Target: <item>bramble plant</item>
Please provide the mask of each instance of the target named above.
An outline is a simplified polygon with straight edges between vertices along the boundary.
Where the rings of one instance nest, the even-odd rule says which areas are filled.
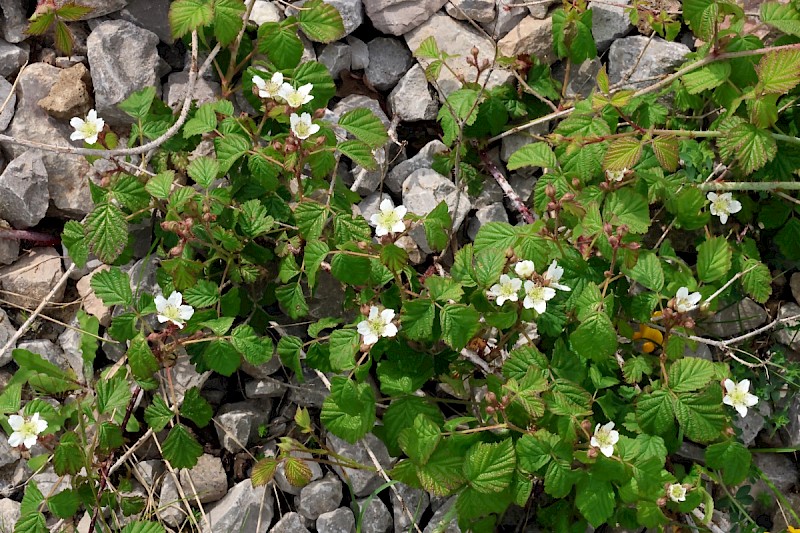
[[[90,278],[95,295],[118,310],[105,333],[127,351],[120,363],[98,373],[93,366],[101,327],[96,318],[80,313],[84,374],[65,371],[29,351],[14,350],[17,372],[0,396],[0,421],[12,444],[29,450],[32,470],[51,463],[58,475],[72,475],[70,488],[51,496],[28,483],[15,532],[47,532],[45,512],[66,520],[85,508],[96,527],[135,533],[164,531],[139,500],[112,489],[124,442],[167,430],[162,457],[175,469],[193,467],[204,450],[196,435],[212,421],[213,410],[196,387],[179,399],[166,391],[176,359],[187,354],[197,369],[231,377],[243,363],[260,366],[275,356],[301,381],[306,368],[328,375],[331,390],[319,414],[324,430],[353,443],[372,431],[398,460],[388,475],[439,496],[458,495],[453,511],[463,530],[492,531],[510,505],[531,506],[533,519],[546,530],[583,532],[587,526],[664,527],[681,524],[685,514],[708,524],[720,499],[755,530],[756,524],[730,490],[756,476],[733,421],[767,397],[764,383],[753,389],[740,360],[759,361],[731,347],[754,337],[720,340],[693,337],[695,326],[712,315],[722,301],[746,295],[762,304],[771,297],[771,267],[800,261],[800,211],[785,191],[796,190],[800,133],[796,105],[800,77],[800,5],[762,3],[761,20],[787,35],[770,47],[744,31],[741,7],[723,0],[685,0],[682,20],[702,43],[675,74],[638,89],[613,87],[603,68],[588,99],[567,100],[548,66],[531,57],[452,57],[430,37],[415,52],[432,84],[447,73],[459,80],[459,87],[445,95],[438,119],[447,150],[436,159],[436,169],[473,194],[489,180],[499,183],[522,223],[488,222],[469,244],[452,230],[456,206],[443,203],[421,216],[386,198],[369,221],[352,211],[359,199],[335,174],[344,160],[376,170],[375,152],[391,141],[382,121],[368,109],[353,109],[331,121],[323,112],[337,89],[323,64],[303,60],[298,29],[315,42],[331,42],[344,34],[341,16],[322,0],[310,0],[281,23],[264,23],[255,31],[241,23],[247,6],[240,0],[176,0],[169,9],[173,35],[191,42],[196,80],[198,47],[208,46],[226,98],[240,90],[256,114],[238,113],[229,99],[220,99],[175,115],[148,87],[119,105],[133,120],[128,149],[157,142],[150,172],[116,145],[120,141],[94,111],[71,122],[89,157],[110,157],[115,169],[90,186],[95,207],[85,220],[67,222],[62,239],[78,268],[93,256],[112,266]],[[326,449],[312,412],[297,409],[297,433],[282,438],[277,456],[260,458],[251,471],[254,486],[269,483],[282,463],[292,484],[304,485],[312,474],[297,451],[358,467]],[[583,2],[566,3],[553,14],[554,53],[574,66],[598,55],[591,32],[592,12]],[[129,225],[154,216],[160,294],[135,293],[123,265],[131,259]],[[270,321],[279,312],[296,321],[305,319],[322,271],[340,283],[346,299],[341,314],[308,324],[306,336],[274,335]],[[530,207],[515,195],[488,150],[510,134],[529,135],[530,142],[511,155],[506,168],[537,176]],[[681,31],[681,20],[634,1],[630,16],[671,40]],[[412,264],[401,239],[411,235],[437,253],[420,267]],[[520,87],[488,84],[489,68],[512,69]],[[675,456],[685,441],[704,446],[703,463]],[[699,341],[720,348],[717,361],[693,356]],[[189,156],[204,140],[213,142],[213,155]],[[459,399],[444,411],[436,385]],[[550,134],[525,133],[531,125],[550,123]],[[475,76],[467,80],[459,69],[467,61]],[[788,376],[785,362],[772,374]]]

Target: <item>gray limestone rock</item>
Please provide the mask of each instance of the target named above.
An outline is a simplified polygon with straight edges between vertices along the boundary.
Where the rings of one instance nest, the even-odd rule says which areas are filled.
[[[68,123],[56,119],[50,116],[37,103],[48,95],[53,85],[57,82],[60,69],[43,63],[35,63],[27,67],[18,78],[16,111],[7,131],[8,135],[18,138],[40,142],[45,139],[48,144],[60,146],[77,146],[69,138],[73,130]],[[79,217],[89,212],[92,206],[88,185],[85,178],[90,168],[85,157],[42,150],[42,156],[47,173],[50,201],[57,214]],[[3,143],[3,148],[7,156],[12,159],[20,156],[30,149],[11,143]]]
[[[785,494],[798,485],[800,479],[797,465],[789,456],[781,454],[757,453],[753,455],[753,462],[775,486],[779,491]],[[763,481],[758,480],[751,490],[751,495],[755,497],[762,492],[773,494]]]
[[[37,225],[45,215],[49,204],[48,177],[41,152],[34,150],[29,150],[9,163],[0,176],[0,217],[6,220],[14,227],[18,229],[25,229]]]
[[[101,17],[115,12],[125,7],[129,0],[81,0],[80,4],[91,8],[91,11],[78,20],[86,20]]]
[[[300,493],[295,499],[296,509],[299,514],[308,519],[315,520],[323,514],[337,509],[342,499],[342,482],[334,476],[329,475],[322,479],[310,483],[301,489]]]
[[[148,30],[156,34],[162,42],[169,44],[174,42],[171,32],[168,19],[170,2],[169,0],[128,0],[126,6],[111,16],[114,18],[119,18],[130,22]]]
[[[391,192],[399,195],[403,189],[403,183],[414,171],[425,168],[429,169],[432,167],[434,156],[439,153],[446,151],[448,147],[438,140],[433,140],[424,146],[419,152],[409,159],[398,164],[391,169],[384,182]]]
[[[283,18],[281,10],[275,3],[263,0],[256,0],[250,15],[250,20],[260,26],[265,23],[272,22],[280,22]]]
[[[103,22],[92,31],[87,41],[89,63],[94,87],[97,112],[110,124],[130,124],[134,119],[116,107],[123,101],[134,92],[147,87],[155,86],[160,96],[159,69],[159,57],[156,47],[160,39],[156,34],[124,20],[112,20]]]
[[[335,79],[339,79],[341,70],[350,70],[351,66],[352,56],[351,46],[340,42],[334,42],[325,46],[320,53],[318,57],[319,62],[326,66],[331,75]]]
[[[22,504],[9,498],[2,498],[0,501],[0,531],[7,532],[13,531],[15,523],[19,518],[21,514],[20,508]]]
[[[13,264],[0,269],[0,284],[6,292],[3,298],[16,305],[31,309],[35,308],[59,281],[63,273],[60,255],[51,247],[40,247],[33,249]],[[64,285],[55,293],[52,302],[60,302],[64,293]]]
[[[298,382],[293,375],[291,384],[294,386],[290,390],[288,398],[289,401],[301,407],[308,407],[321,408],[323,403],[329,392],[325,385],[317,374],[309,370],[304,370],[303,375],[303,383]],[[323,316],[331,316],[330,314]]]
[[[467,228],[467,234],[470,239],[474,240],[481,226],[490,222],[508,222],[508,216],[504,206],[502,203],[497,203],[478,209],[473,217],[469,222]]]
[[[783,345],[788,346],[793,350],[800,351],[800,319],[793,319],[782,323],[774,330],[773,335],[776,341]],[[784,319],[800,315],[800,306],[793,303],[786,303],[779,309],[777,319]]]
[[[446,12],[452,17],[458,20],[472,20],[479,23],[488,23],[493,21],[496,15],[495,8],[495,0],[454,0],[445,5]]]
[[[8,438],[4,433],[0,435],[0,468],[1,468],[14,463],[19,460],[21,456],[20,449],[16,447],[11,447],[8,443]]]
[[[9,95],[12,91],[13,86],[4,78],[0,78],[0,106],[8,97],[8,102],[0,115],[0,132],[6,129],[14,116],[17,97],[15,93],[9,97]]]
[[[185,98],[189,80],[189,73],[185,71],[170,74],[163,90],[164,100],[173,110],[179,109],[182,105]],[[221,86],[218,82],[207,80],[202,78],[197,81],[192,99],[197,102],[197,106],[216,100],[220,94]]]
[[[403,183],[403,204],[411,212],[421,216],[428,215],[442,200],[446,203],[452,220],[454,232],[458,230],[471,208],[471,203],[467,194],[458,190],[453,182],[431,169],[423,168],[413,172]],[[410,233],[422,250],[428,253],[432,252],[425,236],[424,228],[417,226]]]
[[[658,37],[652,39],[642,36],[632,36],[615,40],[610,47],[608,55],[608,68],[609,82],[614,85],[626,80],[621,88],[629,88],[636,89],[645,86],[654,77],[659,76],[672,72],[674,68],[683,63],[685,56],[690,53],[690,49],[685,45],[674,42],[668,42]]]
[[[474,79],[474,68],[466,63],[466,58],[471,57],[471,48],[476,47],[479,51],[478,60],[486,59],[491,61],[495,54],[495,42],[490,38],[472,27],[468,23],[457,21],[446,14],[441,12],[429,17],[418,27],[404,35],[408,48],[413,52],[417,50],[422,42],[429,37],[434,37],[441,51],[458,57],[448,63],[456,74],[460,74],[469,79]],[[438,82],[445,96],[460,88],[461,84],[452,72],[448,69],[442,69]],[[491,72],[486,86],[489,89],[505,83],[513,77],[511,73],[500,69],[496,69]],[[431,60],[420,58],[419,62],[423,67],[427,67]],[[487,72],[483,72],[478,83],[486,81]],[[548,41],[547,47],[552,48],[552,42]]]
[[[220,458],[204,453],[193,468],[181,470],[180,475],[181,486],[190,502],[195,502],[196,498],[202,503],[208,503],[217,501],[224,497],[228,490],[227,477]]]
[[[6,342],[16,333],[16,328],[12,323],[4,310],[0,309],[0,346],[5,346]],[[9,350],[2,354],[0,354],[0,367],[3,367],[12,361],[12,351],[17,346],[11,346]]]
[[[749,447],[753,445],[757,436],[766,424],[766,417],[771,416],[771,408],[767,402],[759,402],[755,407],[749,408],[746,417],[737,416],[733,416],[733,424],[741,430],[741,439],[745,446]]]
[[[205,508],[211,525],[211,530],[204,525],[202,529],[203,533],[217,533],[227,531],[255,532],[264,531],[271,522],[275,512],[272,492],[265,486],[254,488],[250,480],[246,479],[233,486],[223,499]],[[262,529],[257,529],[260,523]]]
[[[389,109],[393,116],[398,116],[400,120],[409,122],[425,120],[434,120],[438,112],[438,99],[434,99],[424,71],[419,64],[415,64],[400,80],[389,95],[388,100]]]
[[[392,515],[387,507],[380,498],[376,497],[370,499],[366,498],[357,501],[359,509],[362,514],[362,533],[388,533],[392,526]]]
[[[351,70],[363,70],[367,68],[369,64],[369,50],[367,44],[357,38],[351,35],[345,40],[351,49]]]
[[[498,43],[499,52],[503,55],[513,57],[522,54],[529,54],[548,64],[554,62],[556,57],[553,51],[552,17],[541,19],[532,16],[528,16],[506,34]]]
[[[630,23],[628,14],[623,6],[629,4],[631,0],[623,0],[612,5],[608,3],[590,2],[588,7],[592,9],[593,15],[592,33],[599,53],[608,48],[614,40],[627,34],[633,27]]]
[[[556,3],[558,3],[558,0],[535,0],[528,5],[528,9],[531,16],[537,19],[542,19],[546,18],[551,6]]]
[[[331,119],[336,123],[342,115],[352,110],[364,107],[370,109],[380,120],[387,129],[390,125],[390,121],[381,107],[380,103],[375,99],[364,95],[352,94],[337,102],[332,111]]]
[[[8,77],[16,74],[23,65],[28,61],[29,53],[27,45],[19,46],[8,42],[4,40],[0,40],[0,76],[4,77]]]
[[[336,8],[342,17],[345,33],[345,35],[349,35],[363,23],[364,17],[364,8],[362,0],[325,0],[325,3],[329,4]]]
[[[263,379],[259,379],[247,382],[245,386],[245,396],[250,399],[263,398],[278,398],[283,396],[288,389],[287,384],[280,380],[268,377]]]
[[[359,442],[351,444],[333,435],[328,434],[328,444],[336,453],[352,459],[362,464],[372,465],[372,461],[364,446],[369,446],[383,468],[390,468],[391,459],[385,445],[374,435],[369,433]],[[355,496],[360,498],[368,495],[383,483],[383,479],[378,473],[338,466],[333,468],[341,479],[348,479]]]
[[[365,70],[366,77],[370,84],[379,90],[384,91],[393,88],[402,77],[406,74],[413,63],[412,53],[400,39],[385,37],[378,37],[368,43],[370,61]]]
[[[426,21],[446,4],[448,0],[364,0],[364,5],[367,15],[376,29],[380,32],[398,36],[406,34]]]
[[[517,3],[513,0],[496,0],[496,10],[497,14],[494,20],[490,22],[482,24],[483,28],[496,39],[501,39],[519,23],[523,19],[528,15],[529,11],[524,7],[513,7]]]
[[[714,336],[722,338],[733,337],[756,328],[766,323],[768,316],[766,310],[748,297],[739,302],[728,305],[719,309],[709,320],[698,323],[698,330],[706,331]]]
[[[2,17],[0,17],[0,31],[5,40],[12,43],[18,43],[24,40],[29,36],[26,32],[28,25],[28,16],[26,7],[21,0],[0,0],[0,11],[2,11]]]
[[[349,508],[343,507],[330,512],[324,513],[317,518],[316,523],[316,528],[318,533],[355,533],[355,518],[352,511]]]
[[[271,409],[271,402],[267,399],[257,401],[248,401],[229,404],[224,405],[216,415],[217,425],[216,424],[217,434],[220,442],[225,449],[232,452],[239,452],[258,436],[258,426],[267,423]]]
[[[310,533],[308,529],[305,526],[303,517],[299,514],[295,512],[288,512],[282,516],[280,520],[270,529],[270,533]]]
[[[446,516],[455,502],[455,497],[451,497],[444,502],[435,512],[429,523],[424,529],[423,533],[461,533],[461,530],[458,525],[457,517],[451,518],[448,522],[444,522]]]

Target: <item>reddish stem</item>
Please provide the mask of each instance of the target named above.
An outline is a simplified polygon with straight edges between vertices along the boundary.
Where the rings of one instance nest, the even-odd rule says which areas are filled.
[[[23,240],[38,243],[44,245],[58,245],[61,241],[59,237],[39,232],[24,230],[0,228],[0,239],[14,240],[21,241]]]
[[[512,188],[503,174],[489,157],[486,151],[480,151],[480,158],[482,162],[501,188],[511,203],[513,208],[518,212],[520,216],[526,223],[531,224],[535,222],[534,216],[522,200]]]

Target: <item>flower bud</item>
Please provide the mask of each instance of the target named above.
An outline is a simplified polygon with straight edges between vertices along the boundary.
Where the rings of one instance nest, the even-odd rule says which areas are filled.
[[[477,47],[478,46],[473,46],[470,51],[472,56],[475,57],[477,57],[478,56],[480,51],[479,50]]]
[[[619,238],[616,236],[612,235],[609,239],[609,243],[612,248],[617,248],[619,245]]]
[[[590,432],[592,428],[592,424],[591,423],[588,419],[583,419],[580,424],[582,429],[586,432]]]
[[[548,211],[552,211],[557,209],[557,204],[554,202],[552,201],[547,204],[547,209]]]
[[[687,317],[684,321],[684,326],[688,329],[693,329],[695,326],[695,322],[691,317]]]
[[[574,200],[575,196],[573,193],[567,193],[562,197],[562,201],[567,202]]]
[[[640,243],[635,242],[631,242],[626,245],[627,248],[631,250],[637,250],[641,247]]]
[[[663,507],[666,505],[667,501],[665,497],[660,497],[656,502],[659,507]]]
[[[556,193],[556,189],[553,184],[549,183],[548,183],[545,188],[545,192],[546,196],[550,197],[554,197]]]
[[[592,447],[587,450],[587,456],[591,459],[596,459],[598,455],[598,451],[596,448]]]
[[[577,178],[573,178],[571,183],[574,188],[579,188],[581,185],[581,181]]]
[[[497,402],[497,398],[495,393],[490,391],[489,393],[488,391],[485,397],[487,402],[491,404],[496,404]]]
[[[487,406],[486,409],[487,414],[491,415],[495,414],[496,411],[495,407],[491,406]]]

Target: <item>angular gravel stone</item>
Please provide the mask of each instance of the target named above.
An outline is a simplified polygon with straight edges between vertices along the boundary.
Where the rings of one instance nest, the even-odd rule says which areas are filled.
[[[348,508],[340,508],[333,511],[320,515],[316,521],[316,528],[318,533],[355,533],[355,518],[352,511]]]
[[[447,146],[439,140],[433,140],[424,146],[419,152],[409,159],[398,164],[391,169],[385,180],[384,184],[395,194],[401,194],[404,182],[414,171],[425,168],[430,169],[433,164],[433,160],[435,155],[447,150]]]
[[[6,342],[16,333],[16,328],[12,323],[4,310],[0,309],[0,346],[5,346]],[[0,355],[0,367],[7,365],[12,359],[12,350],[17,347],[14,345],[4,353]]]
[[[92,108],[92,97],[86,82],[91,82],[91,77],[87,68],[80,62],[71,67],[60,71],[56,82],[51,88],[47,96],[37,103],[50,115],[56,118],[69,121],[73,117],[77,116],[82,117]]]
[[[37,103],[46,97],[58,79],[61,69],[42,63],[36,63],[28,66],[18,77],[17,86],[17,103],[15,115],[8,128],[7,134],[16,138],[40,142],[44,139],[50,144],[61,146],[77,146],[69,138],[73,130],[68,123],[56,119],[48,115]],[[88,213],[93,206],[86,177],[89,171],[89,165],[85,158],[81,156],[43,151],[42,156],[47,171],[50,200],[57,213],[74,217],[80,217]],[[3,143],[4,152],[12,159],[18,157],[31,149],[11,143]]]
[[[156,48],[159,41],[157,34],[123,20],[101,22],[91,33],[87,41],[88,57],[94,87],[97,112],[110,124],[129,124],[133,122],[133,118],[117,108],[118,104],[123,101],[134,92],[149,86],[156,86],[158,96],[161,92],[158,73],[159,67],[159,56]]]
[[[0,39],[0,76],[4,77],[8,77],[17,73],[22,66],[28,61],[29,53],[27,45],[19,46]]]
[[[357,38],[351,35],[346,38],[347,43],[351,48],[351,70],[363,70],[367,68],[369,64],[369,50],[367,44]]]
[[[0,16],[0,31],[5,40],[12,43],[19,43],[30,36],[26,33],[28,26],[28,16],[26,7],[21,0],[0,0],[0,11],[2,11],[2,16]]]
[[[384,91],[393,88],[402,77],[406,74],[413,63],[411,51],[401,40],[395,38],[379,37],[368,42],[370,62],[365,70],[365,74],[370,84],[379,90]]]
[[[592,10],[593,14],[592,34],[597,46],[598,52],[601,52],[608,48],[615,39],[623,36],[630,31],[633,27],[630,23],[628,15],[623,6],[629,4],[631,0],[623,0],[612,5],[608,3],[590,2],[588,6]]]
[[[522,54],[529,54],[536,57],[541,61],[549,64],[555,61],[556,57],[553,51],[552,41],[553,37],[552,30],[552,17],[541,20],[529,15],[514,28],[507,33],[498,43],[499,52],[503,55],[513,57]]]
[[[364,446],[369,446],[381,465],[385,468],[390,468],[391,459],[385,445],[377,437],[370,433],[357,443],[351,444],[333,435],[328,434],[328,444],[336,453],[349,458],[362,464],[372,464],[372,461]],[[370,494],[383,483],[383,479],[378,473],[344,467],[333,467],[339,478],[348,480],[356,497],[364,497]]]
[[[482,24],[483,28],[496,39],[501,39],[523,19],[528,15],[529,11],[524,7],[512,7],[517,3],[513,0],[496,0],[496,10],[497,14],[494,20],[490,22]]]
[[[127,5],[122,9],[111,16],[114,18],[119,18],[130,22],[155,33],[161,41],[167,44],[172,44],[174,40],[171,33],[168,16],[169,12],[170,0],[128,0]]]
[[[528,9],[531,16],[537,19],[543,19],[547,17],[550,8],[553,4],[558,3],[558,0],[539,0],[528,5]]]
[[[262,24],[270,22],[280,22],[283,18],[281,9],[272,2],[261,0],[256,0],[250,15],[250,20],[260,26]]]
[[[205,508],[211,525],[210,529],[204,524],[202,529],[203,533],[238,532],[253,532],[264,531],[273,518],[275,510],[272,493],[264,486],[254,488],[250,480],[246,479],[233,486],[223,499]],[[262,529],[257,529],[260,522]]]
[[[9,498],[2,498],[0,501],[0,531],[7,531],[9,532],[13,531],[14,526],[21,514],[20,508],[21,506],[20,502],[15,501]]]
[[[164,85],[164,101],[174,110],[179,109],[182,105],[185,98],[189,80],[189,72],[177,72],[169,75],[168,80]],[[219,97],[221,89],[221,85],[216,82],[201,78],[197,80],[194,92],[192,96],[193,101],[196,101],[198,106],[215,100]]]
[[[380,32],[398,36],[406,34],[426,21],[446,4],[448,0],[364,0],[364,5],[367,15],[376,29]]]
[[[26,255],[13,264],[0,269],[0,284],[7,293],[3,296],[10,303],[32,309],[36,307],[61,278],[63,271],[60,255],[51,247],[38,247],[33,249]],[[56,303],[62,300],[64,293],[64,284],[56,291],[51,301]]]
[[[714,336],[722,338],[733,337],[756,328],[766,323],[768,316],[766,311],[758,304],[749,298],[745,298],[739,302],[720,308],[709,320],[698,323],[698,330],[708,332]]]
[[[458,190],[453,182],[431,169],[424,168],[415,171],[403,182],[403,203],[410,212],[423,216],[431,212],[443,200],[447,205],[453,224],[454,231],[458,230],[471,208],[471,203],[467,194]],[[424,252],[431,254],[432,250],[428,245],[423,226],[418,226],[411,230],[410,234],[416,241]]]
[[[326,66],[331,75],[335,79],[339,79],[341,70],[350,70],[352,57],[351,46],[340,42],[335,42],[325,46],[317,58],[319,62]]]
[[[128,4],[128,0],[81,0],[80,4],[91,8],[91,11],[78,20],[86,20],[100,17],[118,11],[123,8]]]
[[[218,423],[216,427],[218,437],[224,449],[233,452],[239,452],[258,436],[258,427],[268,421],[271,408],[271,402],[266,399],[257,401],[248,401],[224,405],[217,414],[216,419]]]
[[[474,216],[469,222],[467,229],[467,234],[470,239],[474,240],[481,226],[490,222],[508,222],[508,216],[504,206],[502,203],[497,203],[478,209]]]
[[[304,517],[311,520],[315,520],[321,515],[337,509],[341,502],[342,498],[342,482],[335,477],[329,475],[322,479],[310,483],[301,489],[300,493],[295,499],[296,510]]]
[[[226,494],[228,489],[227,476],[220,458],[204,453],[193,468],[181,470],[180,475],[181,486],[190,502],[194,502],[197,496],[202,504],[218,501]]]
[[[362,499],[357,501],[359,508],[363,514],[362,519],[362,533],[388,533],[392,526],[392,516],[387,507],[380,498],[376,497],[367,502],[368,498]]]
[[[454,0],[445,5],[446,12],[452,17],[458,20],[472,20],[479,23],[487,23],[493,21],[496,15],[495,8],[495,0]]]
[[[800,351],[800,328],[796,327],[800,324],[800,319],[794,319],[783,323],[774,331],[773,336],[776,341],[783,345],[788,346],[793,350]],[[783,319],[800,315],[800,306],[793,303],[786,303],[779,309],[777,319]]]
[[[633,36],[615,40],[610,47],[608,55],[608,74],[610,84],[614,85],[619,83],[626,77],[626,83],[619,88],[634,89],[643,87],[651,82],[652,78],[671,72],[684,61],[684,57],[690,53],[690,49],[681,43],[673,42],[668,42],[658,37],[652,38],[641,36]]]
[[[282,516],[282,518],[270,529],[270,533],[310,533],[308,529],[305,526],[303,517],[299,514],[295,512],[288,512]]]
[[[16,94],[11,94],[9,99],[9,95],[12,91],[13,85],[3,78],[0,78],[0,102],[5,102],[8,97],[8,103],[0,115],[0,132],[6,129],[14,116],[16,101]]]
[[[6,168],[0,176],[0,217],[6,220],[14,227],[18,229],[25,229],[37,225],[45,216],[49,202],[48,179],[41,152],[33,150],[29,150],[9,163]]]
[[[245,386],[245,394],[249,399],[260,398],[265,398],[282,397],[288,388],[286,383],[276,379],[266,378],[247,382]]]
[[[477,47],[479,51],[479,61],[483,59],[491,60],[495,54],[495,44],[493,40],[464,22],[457,21],[446,14],[439,12],[428,18],[420,26],[404,35],[408,47],[412,52],[417,50],[422,42],[429,37],[434,37],[441,51],[458,57],[448,62],[454,72],[462,75],[466,78],[474,79],[474,68],[466,63],[466,58],[470,57],[472,48]],[[461,87],[461,83],[449,69],[442,69],[438,82],[444,95],[448,95]],[[510,73],[496,68],[489,76],[487,85],[489,89],[507,82],[514,76]],[[418,59],[423,68],[428,66],[431,60],[427,59]],[[488,75],[484,72],[478,82],[483,83]],[[552,41],[548,41],[547,46],[552,47]]]
[[[428,525],[424,529],[423,533],[461,533],[461,530],[458,525],[457,517],[454,517],[445,523],[445,515],[449,512],[451,507],[455,504],[455,497],[451,497],[442,505],[436,510]]]
[[[393,116],[398,116],[400,120],[408,122],[426,120],[434,120],[438,112],[438,99],[434,99],[424,71],[420,64],[415,64],[399,81],[388,97],[388,107]]]
[[[0,467],[4,467],[19,460],[21,456],[20,449],[17,447],[11,447],[8,443],[8,437],[4,434],[0,433]],[[2,528],[0,524],[0,532]]]

